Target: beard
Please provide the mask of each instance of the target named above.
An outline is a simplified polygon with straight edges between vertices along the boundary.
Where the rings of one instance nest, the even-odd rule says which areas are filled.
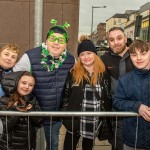
[[[124,53],[124,51],[126,48],[127,47],[125,43],[124,45],[118,48],[116,47],[110,47],[112,51],[116,54],[121,54],[123,51]]]

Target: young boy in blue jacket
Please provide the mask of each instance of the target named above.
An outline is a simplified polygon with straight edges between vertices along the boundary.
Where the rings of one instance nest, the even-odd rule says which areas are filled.
[[[127,111],[139,113],[140,117],[128,117],[124,118],[123,131],[124,146],[124,150],[149,150],[150,148],[150,44],[146,42],[140,40],[136,40],[130,45],[129,50],[131,60],[134,66],[134,70],[119,78],[118,85],[114,98],[114,102],[113,106],[116,110],[123,111]]]

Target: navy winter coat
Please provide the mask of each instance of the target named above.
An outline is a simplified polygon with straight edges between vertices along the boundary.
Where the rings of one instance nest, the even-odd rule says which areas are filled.
[[[34,94],[35,94],[40,105],[42,110],[45,111],[58,111],[60,110],[60,106],[62,102],[63,93],[66,80],[71,68],[72,68],[75,62],[75,58],[68,52],[67,53],[67,57],[65,61],[63,63],[61,67],[54,70],[48,72],[46,68],[43,68],[43,66],[41,63],[42,56],[41,53],[42,48],[40,47],[36,47],[38,48],[35,48],[26,52],[29,58],[32,70],[33,75],[34,74],[36,81],[35,87],[34,90]],[[51,65],[50,57],[48,57],[48,65]],[[50,122],[48,117],[47,121],[43,122],[46,124],[49,124]]]
[[[125,111],[136,112],[138,113],[140,105],[143,104],[149,107],[150,107],[150,70],[139,70],[135,67],[134,70],[128,73],[119,79],[118,84],[118,85],[114,98],[114,105],[113,103],[114,108],[120,111]],[[140,148],[150,150],[150,122],[148,122],[141,117],[140,116],[137,123],[137,117],[126,117],[124,118],[123,135],[125,144],[131,147],[135,147],[136,135],[136,128],[138,127],[137,137],[136,148]]]

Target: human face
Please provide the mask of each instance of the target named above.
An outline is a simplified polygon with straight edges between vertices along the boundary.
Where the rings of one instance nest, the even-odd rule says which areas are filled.
[[[50,35],[46,41],[47,48],[50,54],[51,55],[57,58],[59,57],[66,48],[66,41],[65,43],[61,42],[64,37],[62,34],[58,33],[53,33],[53,35]],[[55,36],[57,39],[54,41],[51,39],[51,36]],[[59,37],[59,41],[58,39]]]
[[[117,54],[121,54],[125,51],[127,47],[126,48],[127,38],[122,31],[118,30],[113,30],[115,31],[111,31],[108,36],[108,43],[110,48],[113,52]]]
[[[16,53],[8,49],[4,49],[0,54],[0,66],[4,68],[5,69],[13,68],[13,67],[16,63],[18,55],[18,53]]]
[[[17,92],[22,96],[23,96],[27,95],[31,93],[34,87],[35,83],[35,81],[33,77],[31,76],[23,75],[20,79],[18,85]]]
[[[134,53],[130,53],[130,57],[133,64],[136,68],[144,70],[147,69],[149,70],[150,68],[150,51],[149,49],[146,53],[146,51],[142,52],[140,50],[136,50],[136,52]]]
[[[79,56],[80,59],[84,67],[89,67],[93,66],[94,61],[95,57],[93,56],[95,56],[93,52],[89,51],[83,51],[85,52],[81,52]]]

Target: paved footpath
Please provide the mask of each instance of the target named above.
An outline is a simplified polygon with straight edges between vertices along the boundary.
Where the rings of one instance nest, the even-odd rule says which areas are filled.
[[[111,147],[109,143],[107,142],[109,141],[99,141],[97,138],[95,141],[95,145],[93,149],[94,150],[111,150]],[[63,150],[63,144],[65,133],[66,131],[64,127],[62,126],[61,128],[59,140],[59,150]],[[78,146],[77,150],[82,150],[82,145],[80,140]]]

